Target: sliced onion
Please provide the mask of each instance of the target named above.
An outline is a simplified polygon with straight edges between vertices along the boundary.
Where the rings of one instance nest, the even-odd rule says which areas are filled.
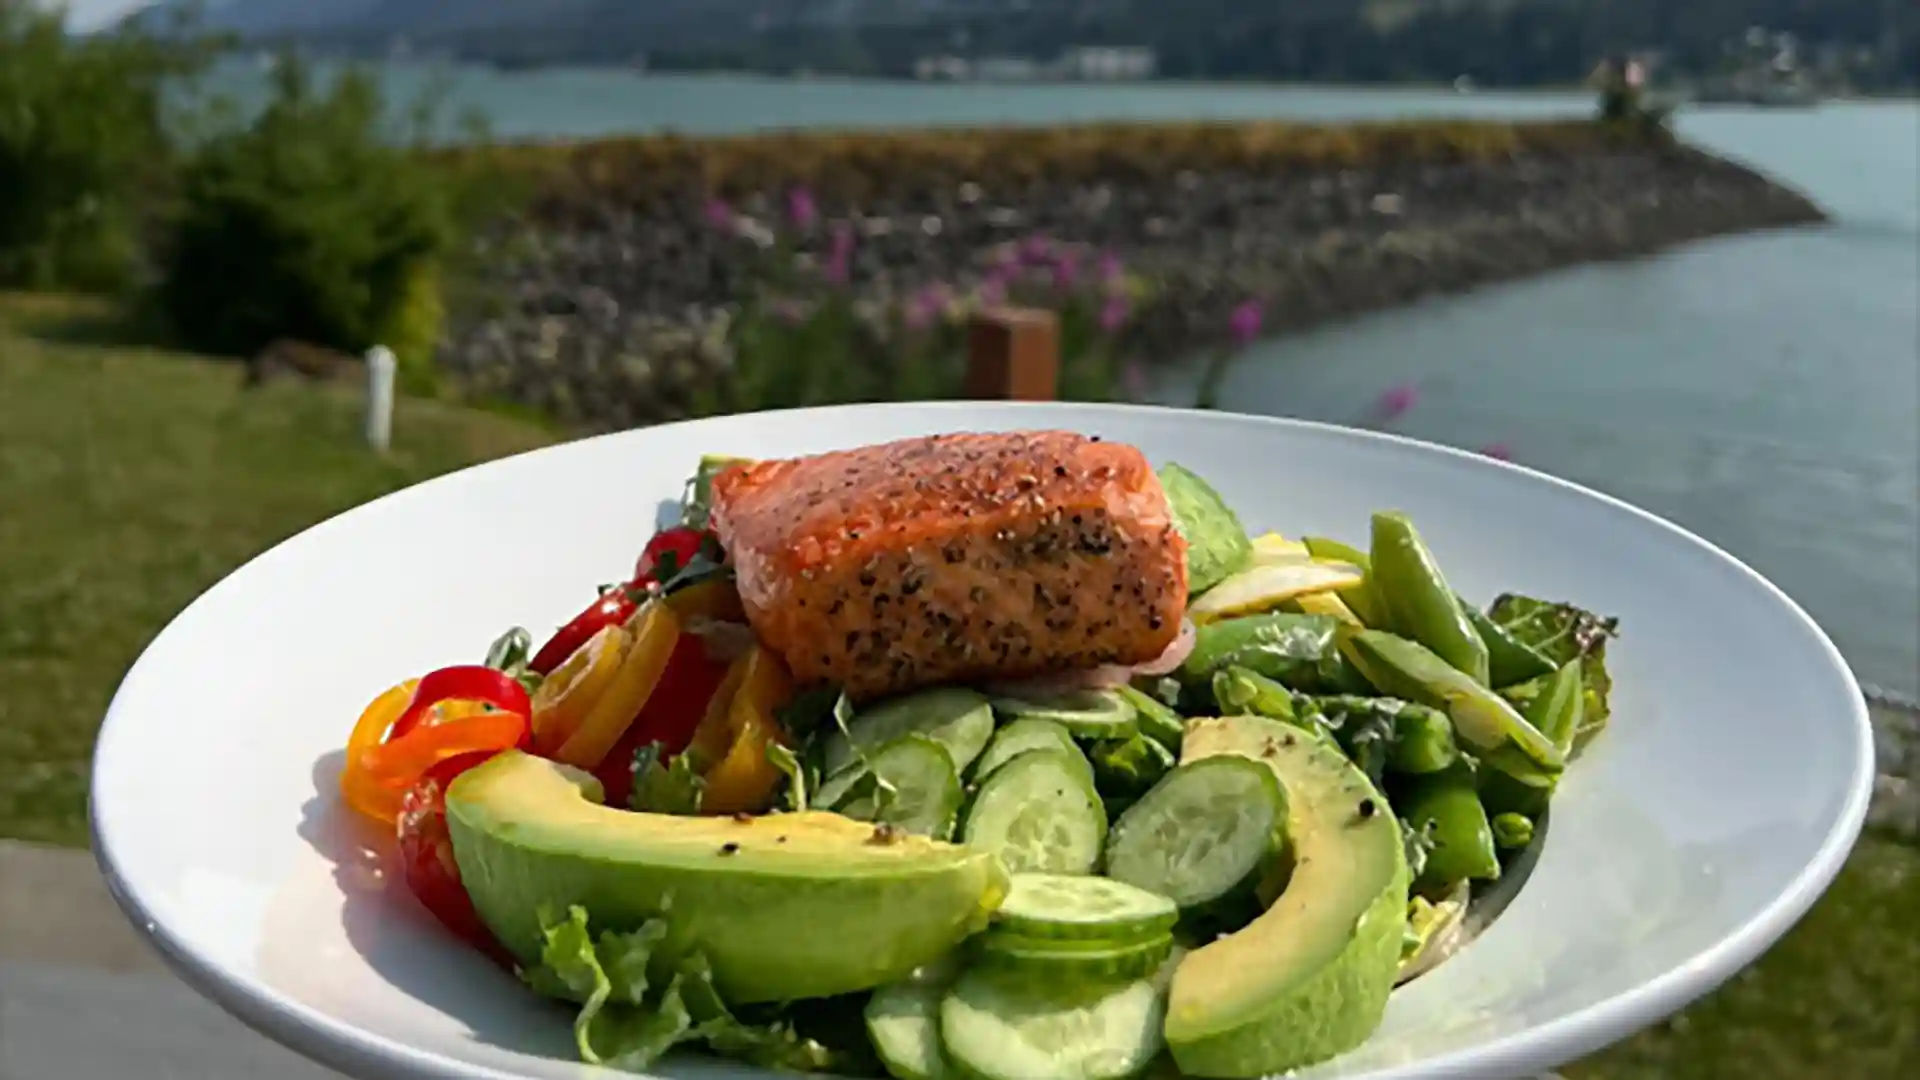
[[[685,621],[684,632],[700,636],[709,659],[719,663],[730,663],[749,652],[758,642],[751,628],[743,624],[716,620],[702,616],[694,616]]]
[[[1196,628],[1192,620],[1183,617],[1179,633],[1165,651],[1153,660],[1134,666],[1131,670],[1133,674],[1151,676],[1164,676],[1179,668],[1189,657],[1196,643]]]
[[[996,683],[988,687],[989,693],[1023,699],[1042,698],[1079,691],[1113,689],[1125,685],[1137,676],[1164,676],[1179,668],[1192,652],[1196,639],[1196,628],[1190,620],[1183,619],[1179,633],[1166,650],[1152,660],[1133,666],[1109,665],[1044,674],[1023,679]]]

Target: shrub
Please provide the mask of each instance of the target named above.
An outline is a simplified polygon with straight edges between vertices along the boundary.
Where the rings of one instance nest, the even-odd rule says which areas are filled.
[[[167,177],[175,155],[169,136],[166,89],[203,68],[212,42],[176,30],[163,39],[132,30],[77,39],[66,34],[61,13],[25,0],[0,0],[0,285],[31,288],[113,289],[127,284],[138,271],[143,230],[168,186]]]
[[[415,388],[424,380],[440,321],[436,266],[451,237],[446,208],[430,172],[408,148],[383,139],[384,102],[375,83],[362,72],[348,71],[325,91],[318,90],[305,66],[289,55],[280,59],[269,103],[248,126],[212,136],[183,169],[179,214],[164,250],[159,305],[186,346],[212,352],[247,356],[275,338],[290,337],[356,353],[382,341],[397,352]]]

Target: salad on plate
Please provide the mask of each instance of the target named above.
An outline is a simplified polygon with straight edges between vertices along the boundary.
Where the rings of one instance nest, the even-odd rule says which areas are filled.
[[[1567,766],[1609,719],[1606,649],[1616,623],[1568,604],[1507,593],[1483,609],[1455,592],[1410,519],[1375,513],[1364,548],[1316,536],[1252,535],[1205,479],[1173,462],[1154,469],[1138,448],[1066,431],[937,435],[788,460],[702,459],[684,491],[680,522],[648,539],[633,570],[542,643],[515,627],[480,662],[431,671],[377,695],[352,729],[339,784],[346,805],[393,828],[406,885],[443,926],[570,1011],[581,1059],[637,1072],[683,1049],[778,1069],[918,1080],[1120,1080],[1160,1068],[1194,1077],[1255,1078],[1335,1057],[1370,1037],[1395,986],[1434,968],[1462,944],[1468,909],[1535,843]]]

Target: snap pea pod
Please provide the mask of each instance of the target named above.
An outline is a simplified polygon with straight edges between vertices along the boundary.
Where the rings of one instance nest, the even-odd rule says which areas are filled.
[[[1480,753],[1488,766],[1528,778],[1559,773],[1565,766],[1565,757],[1556,744],[1527,721],[1507,700],[1448,664],[1424,646],[1389,633],[1365,629],[1349,636],[1350,652],[1356,665],[1381,693],[1441,709],[1449,716],[1457,737]]]
[[[1387,770],[1408,775],[1423,775],[1440,772],[1451,766],[1461,758],[1452,723],[1444,712],[1426,705],[1390,698],[1341,695],[1311,699],[1313,705],[1346,742],[1350,730],[1372,721],[1385,726],[1390,745],[1386,765]]]
[[[1245,668],[1233,666],[1215,673],[1212,684],[1215,701],[1223,713],[1244,713],[1276,719],[1306,731],[1333,746],[1340,745],[1325,724],[1314,716],[1303,716],[1296,710],[1292,693],[1284,686]]]
[[[1469,770],[1463,767],[1417,781],[1399,805],[1403,820],[1415,831],[1425,831],[1432,841],[1418,884],[1423,889],[1446,889],[1463,880],[1497,880],[1501,871],[1493,831]]]
[[[1230,666],[1240,666],[1295,690],[1310,692],[1344,692],[1358,684],[1364,689],[1360,675],[1340,652],[1337,642],[1338,621],[1330,617],[1279,612],[1228,619],[1199,626],[1194,648],[1179,670],[1179,678],[1189,691],[1208,688],[1214,673]]]
[[[1479,609],[1456,595],[1456,599],[1472,627],[1488,651],[1489,675],[1488,685],[1497,688],[1507,687],[1552,673],[1555,669],[1554,662],[1521,641]]]
[[[1480,639],[1453,590],[1448,586],[1433,556],[1406,515],[1394,512],[1374,514],[1370,577],[1387,621],[1386,628],[1425,646],[1438,656],[1485,687],[1489,682],[1489,655],[1487,645]]]
[[[1516,850],[1524,848],[1532,842],[1535,830],[1534,822],[1527,816],[1514,812],[1505,812],[1493,816],[1489,823],[1496,846],[1502,850]]]
[[[1159,742],[1141,733],[1127,739],[1102,741],[1090,747],[1086,756],[1092,766],[1098,790],[1103,797],[1130,803],[1143,795],[1176,766],[1176,762],[1171,752]]]
[[[1178,713],[1155,697],[1131,685],[1121,685],[1115,691],[1136,710],[1139,731],[1168,749],[1177,752],[1184,732],[1184,721]]]
[[[1302,539],[1310,555],[1317,559],[1327,559],[1347,562],[1360,568],[1363,576],[1361,584],[1342,590],[1338,594],[1352,612],[1368,627],[1385,628],[1385,616],[1376,591],[1372,584],[1371,562],[1367,553],[1340,542],[1326,538],[1309,536]]]
[[[1583,720],[1585,692],[1581,661],[1576,658],[1555,672],[1545,691],[1531,699],[1521,714],[1551,742],[1562,755],[1570,755]]]

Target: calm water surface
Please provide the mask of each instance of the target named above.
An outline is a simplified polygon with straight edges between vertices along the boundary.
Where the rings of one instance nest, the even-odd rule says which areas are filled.
[[[1384,387],[1413,384],[1420,399],[1395,427],[1410,435],[1465,447],[1504,442],[1519,461],[1614,494],[1678,521],[1742,557],[1794,595],[1833,634],[1863,679],[1920,693],[1920,188],[1920,104],[1840,103],[1809,111],[1696,110],[1681,117],[1682,134],[1802,189],[1835,215],[1833,226],[1712,241],[1633,263],[1582,268],[1366,319],[1258,347],[1230,373],[1224,396],[1246,410],[1346,423],[1364,420]],[[765,127],[897,127],[1115,119],[1241,118],[1352,119],[1451,114],[1530,116],[1585,113],[1586,95],[1455,95],[1428,91],[1200,86],[956,86],[664,76],[564,69],[508,75],[464,69],[447,81],[450,104],[484,113],[498,136],[582,136],[645,131],[730,132]],[[402,93],[429,84],[425,68],[394,68],[387,76]],[[1186,400],[1190,378],[1175,372],[1157,390],[1170,400]]]

